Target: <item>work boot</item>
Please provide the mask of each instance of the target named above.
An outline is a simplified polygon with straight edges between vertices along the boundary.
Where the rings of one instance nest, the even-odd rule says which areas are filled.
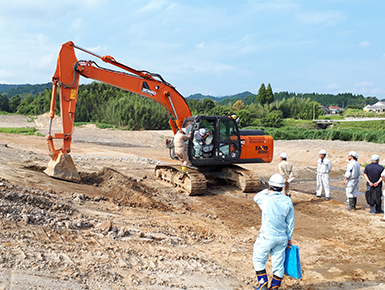
[[[353,210],[355,209],[354,202],[354,198],[349,198],[348,201],[348,208],[347,206],[346,210]]]
[[[328,201],[331,199],[328,197],[326,197],[325,200]]]
[[[182,170],[183,174],[189,174],[189,172],[186,166],[182,166]]]
[[[253,286],[254,289],[259,290],[268,290],[268,280],[266,270],[261,270],[263,271],[256,271],[257,277],[257,278],[259,285],[260,286],[256,287]]]
[[[353,200],[353,207],[355,211],[356,209],[357,201],[357,197],[354,197]]]
[[[384,213],[384,212],[381,207],[381,203],[377,204],[375,206],[375,213],[378,214]]]
[[[369,213],[374,214],[376,213],[375,206],[370,206],[370,210]]]
[[[275,290],[279,289],[279,288],[281,285],[282,278],[280,278],[275,275],[273,275],[273,277],[269,290]]]

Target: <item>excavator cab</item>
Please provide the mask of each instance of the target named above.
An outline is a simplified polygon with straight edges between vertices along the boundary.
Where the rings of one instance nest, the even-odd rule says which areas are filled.
[[[270,136],[266,136],[262,130],[239,130],[237,120],[231,116],[193,116],[185,118],[182,127],[186,129],[189,135],[191,131],[192,137],[186,143],[186,152],[189,158],[191,165],[198,167],[217,166],[246,163],[266,163],[271,162],[273,155],[273,140]],[[170,155],[172,159],[178,159],[173,150],[172,143],[169,143]],[[204,134],[199,133],[204,132]]]
[[[241,144],[237,123],[233,118],[225,116],[195,116],[186,118],[183,125],[188,131],[192,131],[192,137],[187,142],[187,154],[192,165],[197,167],[201,166],[214,165],[231,164],[240,158]]]

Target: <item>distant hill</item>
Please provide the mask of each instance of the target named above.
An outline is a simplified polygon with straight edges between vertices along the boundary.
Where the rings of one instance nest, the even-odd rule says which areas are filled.
[[[218,98],[210,95],[203,95],[200,93],[196,93],[198,94],[194,94],[187,97],[184,99],[189,100],[196,99],[200,101],[201,100],[208,98],[212,100],[216,100],[217,102]]]
[[[15,88],[19,86],[20,86],[22,85],[10,84],[0,84],[0,93],[3,93],[8,90]]]
[[[376,97],[365,97],[362,95],[356,95],[349,93],[344,93],[335,95],[331,94],[307,93],[274,92],[274,99],[277,100],[288,99],[293,97],[302,98],[309,98],[312,100],[316,101],[325,106],[336,106],[345,107],[349,105],[358,106],[364,106],[367,104],[371,105],[379,101]],[[28,95],[34,95],[43,93],[45,89],[52,89],[52,82],[40,84],[30,85],[32,84],[0,84],[0,94],[5,94],[10,99],[13,95],[18,95],[22,98]],[[194,94],[187,97],[186,100],[190,101],[195,99],[199,101],[203,100],[207,98],[217,102],[221,105],[233,105],[238,100],[242,100],[245,105],[256,104],[256,95],[248,91],[236,94],[225,96],[220,96],[204,95],[200,93]]]
[[[191,100],[193,99],[202,100],[208,98],[219,103],[223,103],[223,102],[227,103],[228,101],[235,102],[235,101],[240,99],[241,100],[245,99],[251,95],[255,97],[252,92],[246,91],[245,92],[236,94],[235,95],[223,96],[217,97],[209,95],[203,95],[199,93],[192,95],[191,95],[185,99],[187,100]]]
[[[9,84],[11,85],[5,84],[0,84],[0,93],[6,94],[5,95],[9,98],[10,98],[15,95],[21,95],[19,96],[28,95],[26,94],[34,95],[37,93],[43,93],[46,88],[50,89],[52,88],[52,84],[53,83],[49,82],[48,83],[38,84],[30,85],[32,84]]]

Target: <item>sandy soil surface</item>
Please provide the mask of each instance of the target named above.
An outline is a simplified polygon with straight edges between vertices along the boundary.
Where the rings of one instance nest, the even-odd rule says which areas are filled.
[[[90,126],[75,129],[72,156],[84,182],[77,184],[47,177],[43,172],[49,159],[46,141],[44,137],[0,134],[0,289],[251,289],[256,283],[251,259],[253,246],[260,226],[261,212],[252,199],[255,193],[246,194],[231,186],[210,184],[204,196],[188,197],[181,190],[159,183],[153,176],[156,163],[173,163],[164,145],[165,139],[172,137],[172,131],[133,131],[103,130]],[[381,215],[369,214],[363,195],[358,197],[359,209],[353,212],[345,210],[342,177],[347,164],[346,155],[350,150],[357,150],[360,164],[369,163],[373,152],[385,158],[385,147],[380,143],[306,140],[302,141],[275,141],[275,157],[284,150],[295,167],[295,179],[292,185],[292,198],[295,208],[296,224],[293,241],[300,247],[303,277],[300,281],[285,276],[281,289],[385,289],[385,252],[385,224],[380,221]],[[316,162],[320,148],[326,149],[333,164],[331,201],[314,198]],[[42,134],[48,133],[48,116],[31,119],[13,116],[0,116],[0,127],[37,127]],[[257,164],[244,166],[255,171],[264,180],[277,171],[278,157],[270,164]],[[53,121],[53,130],[60,131],[60,122]],[[365,184],[361,179],[360,190],[364,192]],[[267,269],[271,276],[271,262]]]

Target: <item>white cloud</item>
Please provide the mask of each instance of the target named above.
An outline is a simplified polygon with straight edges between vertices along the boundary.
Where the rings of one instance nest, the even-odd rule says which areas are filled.
[[[179,69],[183,72],[184,71],[206,74],[221,74],[226,71],[231,71],[235,70],[233,66],[222,63],[209,61],[188,61],[181,65]]]
[[[15,73],[10,71],[11,70],[1,69],[0,70],[0,83],[8,83],[10,82],[4,80],[8,80],[11,77],[15,77],[16,75]]]
[[[367,41],[364,41],[360,43],[359,46],[360,47],[366,47],[370,45],[371,44]]]
[[[247,54],[262,50],[263,48],[263,46],[258,44],[253,44],[255,45],[247,45],[243,47],[238,51],[243,54]]]
[[[325,88],[332,90],[339,89],[342,87],[340,85],[333,83],[335,84],[331,84],[327,85],[327,87]]]
[[[195,46],[198,48],[203,48],[205,45],[205,43],[203,42],[198,44]]]
[[[43,55],[45,56],[41,57],[38,63],[38,66],[42,68],[51,67],[51,64],[53,64],[55,59],[55,56],[53,54],[49,54],[47,55]]]
[[[385,89],[381,88],[375,88],[371,90],[371,94],[377,95],[381,94],[385,94]]]
[[[107,47],[97,46],[95,47],[90,47],[86,49],[89,50],[89,51],[98,53],[103,52],[107,50]]]
[[[294,9],[298,7],[298,5],[292,1],[284,0],[276,0],[272,1],[268,0],[269,1],[249,1],[248,4],[248,10],[251,12],[263,11],[282,10],[286,11]]]
[[[164,0],[152,0],[145,6],[140,9],[139,8],[139,12],[145,12],[157,10],[162,10],[168,3],[168,1]]]
[[[337,11],[320,11],[322,12],[317,12],[299,13],[295,14],[295,16],[299,21],[304,23],[307,24],[319,24],[323,23],[327,25],[334,25],[345,18],[346,17],[339,12]]]
[[[71,24],[71,28],[76,29],[78,29],[82,27],[85,23],[82,18],[76,18],[78,19],[73,20]]]
[[[363,87],[372,86],[373,84],[373,82],[359,82],[361,83],[357,83],[353,86],[358,87]]]

